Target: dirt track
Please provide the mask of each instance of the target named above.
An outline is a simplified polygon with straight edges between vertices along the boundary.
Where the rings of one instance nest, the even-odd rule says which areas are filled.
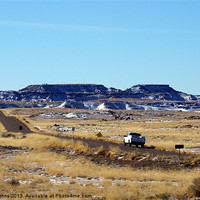
[[[148,154],[155,156],[157,155],[160,156],[168,156],[172,157],[174,156],[178,157],[178,152],[172,152],[159,150],[151,148],[146,147],[142,148],[141,147],[137,148],[134,145],[130,147],[128,146],[123,146],[123,143],[121,144],[110,142],[108,142],[100,140],[88,139],[80,138],[76,138],[65,136],[56,136],[62,139],[74,140],[75,142],[80,141],[81,141],[85,144],[92,148],[98,148],[102,146],[105,148],[103,149],[108,149],[111,147],[109,146],[115,147],[119,147],[122,151],[129,152],[134,152],[136,151],[141,153]],[[184,157],[189,155],[188,154],[183,154],[180,156]]]
[[[134,146],[128,147],[130,146],[123,146],[123,143],[121,144],[99,140],[89,139],[79,138],[64,136],[55,136],[62,139],[72,140],[76,142],[78,141],[82,141],[85,144],[92,148],[98,148],[102,146],[105,148],[103,149],[109,149],[110,146],[117,147],[119,147],[122,151],[129,152],[133,152],[137,151],[141,153],[148,154],[155,156],[157,155],[162,156],[168,156],[172,157],[175,156],[177,157],[178,156],[178,152],[173,152],[163,151],[151,148],[146,147],[144,148],[137,148]],[[7,130],[9,132],[21,132],[25,134],[30,133],[32,133],[32,131],[24,124],[14,117],[9,117],[5,116],[0,110],[0,121],[4,126]],[[187,156],[186,154],[182,154],[182,157]],[[20,131],[20,127],[21,125],[22,129]]]
[[[0,111],[0,121],[9,133],[10,132],[21,132],[25,134],[33,132],[28,128],[28,127],[16,118],[14,117],[8,117],[3,114],[4,113]]]

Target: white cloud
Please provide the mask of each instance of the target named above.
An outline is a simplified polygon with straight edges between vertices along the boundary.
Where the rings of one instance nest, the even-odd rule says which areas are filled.
[[[39,28],[52,29],[56,29],[61,30],[59,29],[66,30],[70,30],[87,31],[101,31],[105,32],[106,31],[110,32],[111,31],[115,31],[120,32],[118,31],[125,32],[131,31],[129,32],[138,32],[138,30],[130,28],[126,28],[110,27],[96,26],[80,25],[76,25],[58,24],[52,24],[34,23],[30,22],[12,21],[0,21],[0,25],[9,26],[15,26]]]
[[[77,25],[59,24],[55,24],[35,23],[31,22],[13,21],[0,21],[0,26],[13,26],[29,28],[51,29],[55,30],[72,31],[81,31],[100,32],[123,32],[138,33],[142,33],[161,34],[170,34],[175,33],[179,34],[184,33],[199,33],[200,31],[200,29],[172,29],[166,28],[168,29],[162,28],[153,29],[133,28],[113,27],[94,26],[82,25]]]

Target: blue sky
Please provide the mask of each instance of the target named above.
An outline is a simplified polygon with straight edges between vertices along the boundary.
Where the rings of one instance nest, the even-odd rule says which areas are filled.
[[[72,1],[68,0],[26,0],[0,0],[0,90],[18,90],[31,84],[43,84],[43,83],[54,84],[87,83],[102,84],[108,87],[113,87],[121,89],[125,89],[137,84],[168,84],[177,90],[193,94],[200,94],[200,11],[200,0],[116,0],[76,0]]]

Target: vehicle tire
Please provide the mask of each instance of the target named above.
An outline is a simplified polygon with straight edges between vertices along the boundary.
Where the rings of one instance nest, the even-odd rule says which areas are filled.
[[[144,144],[141,144],[141,147],[144,148]]]
[[[126,143],[124,141],[124,146],[126,146]]]
[[[138,147],[138,144],[136,144],[136,147]]]

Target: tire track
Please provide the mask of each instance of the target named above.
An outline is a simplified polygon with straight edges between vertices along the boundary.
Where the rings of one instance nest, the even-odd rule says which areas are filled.
[[[101,140],[90,139],[82,138],[78,138],[66,136],[54,136],[61,139],[73,140],[75,142],[81,141],[84,144],[88,145],[88,147],[93,148],[98,148],[102,146],[104,147],[102,148],[109,150],[110,147],[116,147],[123,151],[131,153],[132,152],[137,152],[147,154],[154,156],[166,156],[173,157],[173,156],[177,157],[179,156],[178,152],[166,151],[155,149],[148,147],[140,148],[142,147],[128,146],[124,146],[122,142],[122,144],[111,142],[109,142]],[[185,157],[190,155],[189,154],[181,154],[181,157]]]

